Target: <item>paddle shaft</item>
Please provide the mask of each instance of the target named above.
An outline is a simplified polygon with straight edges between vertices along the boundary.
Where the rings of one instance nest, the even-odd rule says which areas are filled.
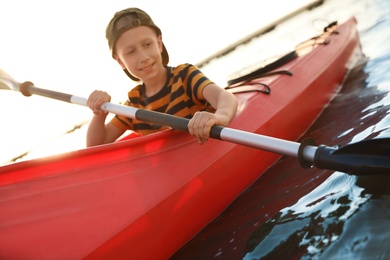
[[[299,143],[261,135],[221,126],[213,126],[210,133],[211,138],[217,139],[247,146],[280,154],[292,157],[298,157],[301,144]],[[156,124],[165,125],[177,130],[188,132],[188,125],[189,119],[153,111],[115,104],[107,102],[101,106],[101,110],[131,118],[135,118],[139,120]],[[35,87],[32,83],[23,83],[20,87],[20,91],[26,96],[34,94],[78,105],[87,106],[87,99],[85,98],[59,92]],[[306,145],[302,151],[302,155],[305,161],[314,162],[314,159],[317,147],[310,145]]]
[[[220,126],[213,126],[210,133],[210,137],[267,151],[297,158],[302,167],[309,168],[315,165],[317,168],[341,171],[351,174],[359,175],[374,174],[390,174],[390,138],[384,138],[360,141],[340,148],[326,146],[324,145],[317,146],[313,140],[308,138],[299,143],[234,129]],[[152,123],[169,126],[175,129],[188,132],[188,127],[189,119],[177,117],[172,115],[126,106],[113,104],[109,102],[105,102],[100,108],[104,111]],[[37,88],[30,82],[19,84],[4,72],[0,70],[0,88],[19,91],[26,96],[30,96],[34,94],[62,101],[80,105],[87,106],[87,99],[72,95],[45,89]]]

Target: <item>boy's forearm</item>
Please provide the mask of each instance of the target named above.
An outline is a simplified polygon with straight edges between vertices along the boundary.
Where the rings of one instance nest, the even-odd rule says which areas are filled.
[[[87,133],[87,138],[86,143],[87,147],[89,147],[102,144],[104,141],[106,132],[105,125],[105,121],[106,117],[104,116],[100,116],[94,115],[89,125]]]
[[[227,121],[225,126],[229,123],[236,113],[237,109],[237,101],[236,97],[232,94],[228,92],[222,92],[219,97],[218,99],[218,103],[215,114],[225,117]]]

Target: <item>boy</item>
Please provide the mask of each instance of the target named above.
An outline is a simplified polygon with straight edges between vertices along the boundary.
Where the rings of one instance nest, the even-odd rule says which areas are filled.
[[[157,111],[191,119],[188,125],[189,133],[197,138],[200,145],[207,141],[211,127],[215,125],[227,126],[236,112],[237,108],[237,101],[234,95],[221,88],[208,79],[204,74],[191,64],[184,64],[174,67],[168,67],[169,55],[162,41],[161,31],[154,23],[148,14],[137,8],[129,8],[116,13],[108,25],[106,31],[106,37],[113,57],[131,79],[141,83],[128,93],[128,99],[125,104],[130,106]],[[144,135],[163,130],[169,128],[164,126],[156,125],[116,115],[109,123],[105,124],[107,113],[99,109],[104,102],[110,102],[111,98],[105,91],[93,91],[88,99],[88,106],[93,110],[94,114],[89,126],[87,134],[87,146],[93,146],[113,142],[127,130],[132,130]]]

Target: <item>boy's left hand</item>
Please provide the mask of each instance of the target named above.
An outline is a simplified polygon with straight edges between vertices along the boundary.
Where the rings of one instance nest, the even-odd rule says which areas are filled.
[[[200,111],[195,113],[193,117],[190,121],[188,125],[188,129],[190,134],[195,136],[200,144],[204,144],[208,139],[210,137],[210,133],[212,126],[217,125],[221,125],[225,126],[229,123],[229,119],[226,118],[220,115],[215,114],[203,111]]]

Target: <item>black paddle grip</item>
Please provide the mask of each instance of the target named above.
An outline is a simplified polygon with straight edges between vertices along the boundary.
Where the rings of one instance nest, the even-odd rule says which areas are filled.
[[[138,109],[135,114],[136,119],[143,121],[148,122],[155,124],[167,126],[171,127],[174,129],[186,132],[189,132],[188,128],[188,124],[190,120],[186,118],[179,117],[172,115],[148,110]],[[223,128],[222,126],[212,126],[210,133],[210,137],[216,139],[221,139],[221,132]]]

